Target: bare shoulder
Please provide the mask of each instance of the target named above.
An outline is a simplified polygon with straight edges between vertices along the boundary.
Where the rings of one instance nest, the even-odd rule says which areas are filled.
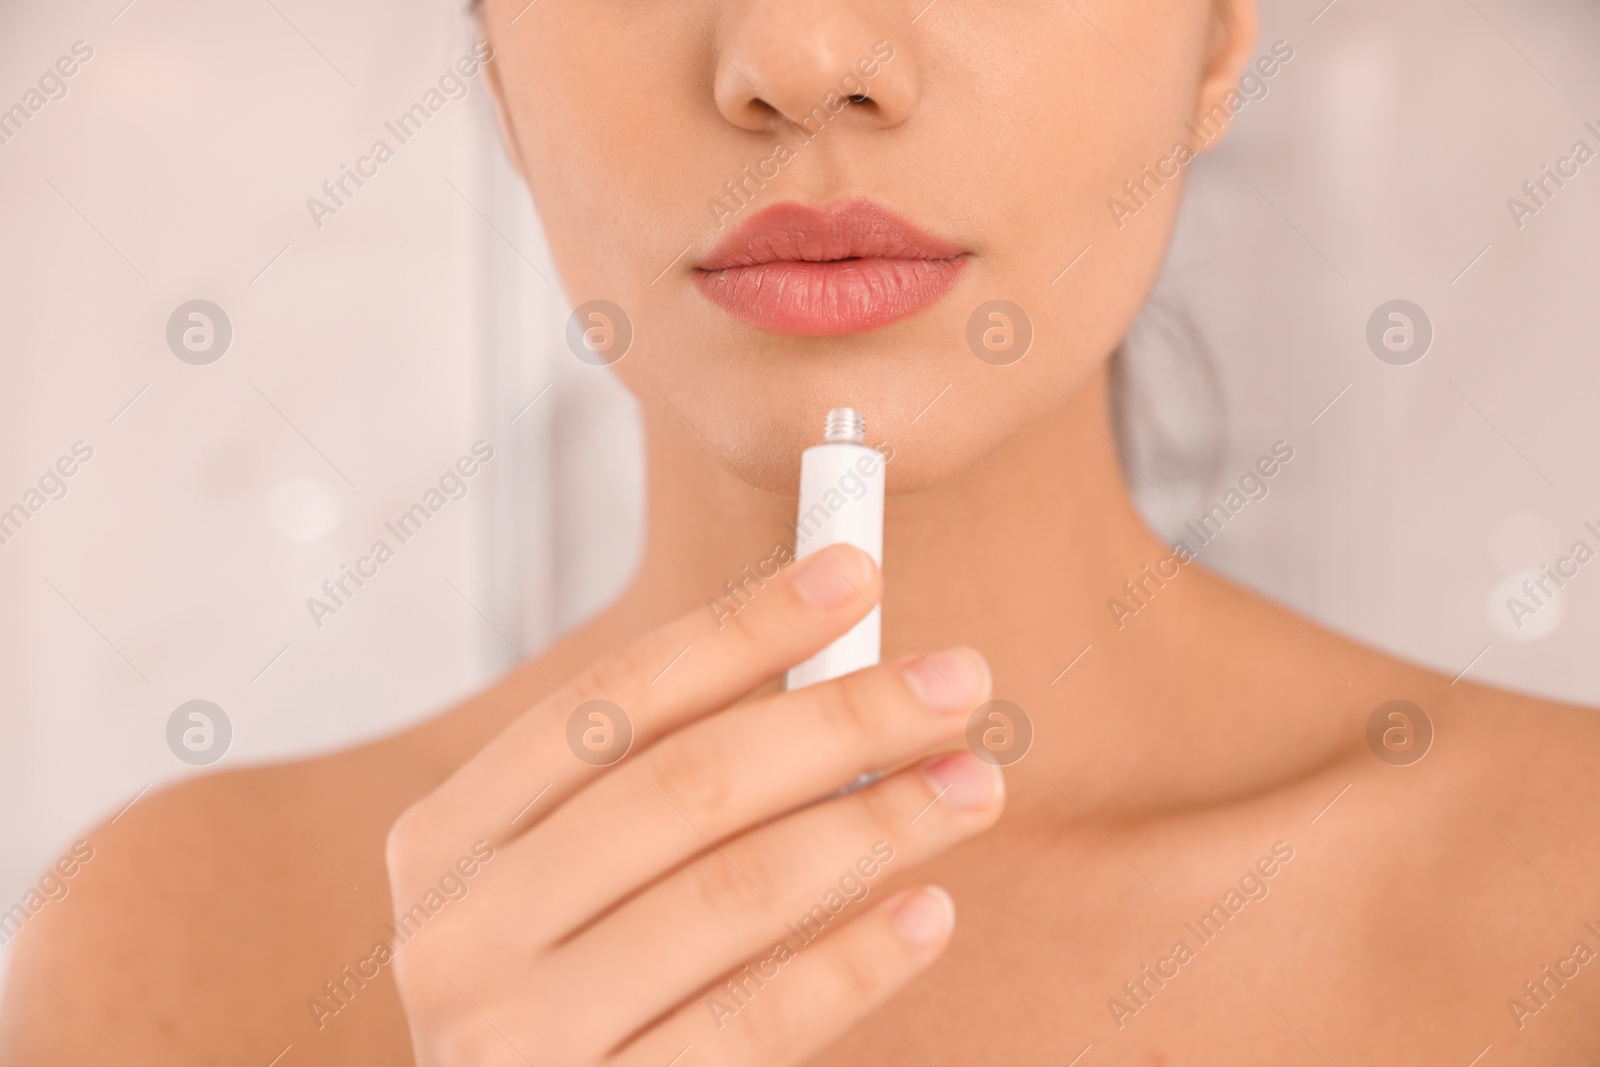
[[[1497,688],[1464,684],[1441,686],[1440,716],[1434,732],[1455,791],[1466,795],[1469,782],[1484,819],[1492,819],[1495,811],[1519,820],[1533,849],[1548,849],[1551,866],[1565,872],[1574,884],[1600,890],[1600,785],[1600,709],[1555,701]]]
[[[1408,822],[1437,835],[1431,841],[1411,842],[1417,856],[1472,855],[1474,862],[1496,863],[1500,852],[1512,858],[1514,877],[1600,895],[1600,709],[1538,697],[1430,670],[1353,639],[1230,581],[1207,574],[1202,589],[1208,630],[1228,637],[1192,643],[1208,652],[1203,676],[1224,679],[1216,688],[1230,695],[1232,714],[1263,736],[1276,738],[1293,728],[1296,747],[1315,756],[1314,763],[1295,766],[1286,781],[1333,785],[1333,795],[1349,783],[1356,786],[1341,805],[1356,805],[1364,794],[1376,805],[1362,812],[1361,834],[1368,839],[1406,832]],[[1469,873],[1446,866],[1433,873],[1454,878]],[[1451,853],[1452,846],[1471,841],[1467,853]],[[1284,716],[1284,706],[1302,709],[1301,716]]]
[[[1497,1062],[1514,1063],[1592,1062],[1600,1052],[1600,743],[1600,710],[1443,675],[1361,644],[1257,597],[1231,632],[1252,636],[1258,672],[1326,727],[1327,760],[1286,785],[1281,795],[1298,824],[1300,929],[1282,935],[1307,937],[1304,959],[1320,959],[1325,979],[1351,992],[1344,1008],[1345,1023],[1367,1038],[1393,1042],[1394,1060],[1425,1059],[1446,1037],[1469,1045],[1461,1063],[1492,1043]],[[1277,669],[1280,657],[1321,682],[1308,699],[1298,697],[1306,683]],[[1268,644],[1276,623],[1286,652]],[[1250,613],[1266,621],[1252,634]],[[1396,1051],[1420,1042],[1413,1056]]]
[[[386,969],[370,979],[350,981],[347,968],[369,954],[391,914],[383,851],[388,829],[403,810],[439,783],[535,693],[526,680],[515,676],[464,705],[413,730],[377,743],[315,759],[214,774],[154,793],[85,836],[78,850],[88,856],[18,931],[0,1018],[0,1059],[7,1063],[269,1063],[292,1044],[296,1062],[410,1062],[404,1017]]]
[[[1600,978],[1591,973],[1600,955],[1600,781],[1593,770],[1600,759],[1600,711],[1489,687],[1438,679],[1425,709],[1432,735],[1430,748],[1416,763],[1369,761],[1372,770],[1345,821],[1344,846],[1329,852],[1349,859],[1351,870],[1366,870],[1365,942],[1403,951],[1393,966],[1424,987],[1440,990],[1439,1013],[1494,1048],[1504,1062],[1537,1063],[1573,1062],[1574,1053],[1600,1054]],[[1327,833],[1341,834],[1330,818]]]
[[[0,1047],[7,1062],[45,1063],[71,1049],[73,1063],[174,1062],[173,1056],[226,1057],[267,1063],[306,1033],[304,1001],[340,970],[339,955],[353,948],[350,931],[380,926],[387,904],[381,840],[406,799],[361,750],[324,759],[216,774],[153,794],[82,839],[93,857],[70,879],[66,896],[38,910],[18,936],[0,1024]],[[388,999],[387,990],[377,990],[369,1000]]]
[[[1535,862],[1550,877],[1538,879],[1561,884],[1563,872],[1571,886],[1600,892],[1600,750],[1600,710],[1449,676],[1364,648],[1348,660],[1356,665],[1351,677],[1368,698],[1358,709],[1363,742],[1358,755],[1371,771],[1422,802],[1426,793],[1446,809],[1463,813],[1468,826],[1478,827],[1516,858],[1518,849]],[[1390,750],[1391,738],[1402,750]]]

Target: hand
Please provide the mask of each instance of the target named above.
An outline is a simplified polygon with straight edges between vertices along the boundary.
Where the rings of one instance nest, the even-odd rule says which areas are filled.
[[[594,664],[524,714],[396,823],[388,838],[387,861],[399,932],[409,935],[392,960],[420,1067],[545,1064],[633,1067],[801,1063],[932,963],[949,939],[955,912],[947,894],[932,886],[884,896],[877,886],[997,821],[1005,792],[998,770],[964,751],[926,756],[960,746],[969,712],[990,695],[989,668],[975,651],[958,649],[883,665],[798,691],[738,702],[777,674],[810,656],[863,617],[879,595],[879,574],[868,556],[849,546],[833,546],[787,568],[736,615],[715,622],[705,610],[685,616]],[[575,708],[597,698],[622,708],[634,734],[625,759],[603,768],[578,759],[567,737]],[[876,768],[902,768],[863,790],[836,796],[837,789]]]

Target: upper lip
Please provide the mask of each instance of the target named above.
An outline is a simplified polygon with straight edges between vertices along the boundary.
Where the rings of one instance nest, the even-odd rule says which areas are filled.
[[[778,203],[751,217],[709,250],[697,265],[701,271],[714,271],[779,262],[830,262],[860,259],[953,259],[966,253],[962,247],[930,233],[884,207],[865,198],[853,198],[816,206],[795,202]]]

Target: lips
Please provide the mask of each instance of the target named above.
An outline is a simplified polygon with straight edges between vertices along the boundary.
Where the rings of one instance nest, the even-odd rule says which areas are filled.
[[[835,335],[865,332],[913,314],[939,301],[953,284],[966,263],[965,249],[926,231],[873,202],[858,198],[821,206],[784,202],[760,212],[715,246],[696,267],[696,282],[704,295],[735,318],[762,329],[792,335]]]

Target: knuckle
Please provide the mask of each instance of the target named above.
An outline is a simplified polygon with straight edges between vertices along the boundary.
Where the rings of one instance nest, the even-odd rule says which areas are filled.
[[[901,790],[875,787],[862,790],[855,794],[861,800],[860,819],[868,841],[884,841],[894,844],[905,839],[911,814],[900,807]]]
[[[720,617],[713,633],[713,638],[735,651],[750,649],[761,646],[766,639],[767,627],[762,624],[762,609],[746,604],[739,610]]]
[[[703,906],[713,915],[757,916],[775,912],[780,898],[783,873],[766,850],[758,848],[743,849],[736,858],[726,850],[707,854],[691,868],[693,890]]]
[[[884,717],[879,709],[880,704],[862,677],[849,677],[829,684],[829,690],[823,697],[820,710],[826,727],[833,735],[870,741],[880,740],[885,732]]]
[[[834,973],[874,1003],[889,984],[891,965],[889,959],[865,951],[859,945],[846,943],[832,962]]]
[[[706,729],[689,729],[648,750],[647,775],[651,783],[689,820],[696,823],[708,818],[714,821],[725,812],[730,800],[732,774],[728,771],[731,759],[724,742],[714,731]]]
[[[804,1042],[808,1032],[816,1023],[812,1007],[802,1000],[787,995],[768,999],[751,1023],[739,1028],[735,1036],[740,1056],[733,1062],[744,1063],[769,1063],[784,1062],[796,1046]]]
[[[820,998],[785,995],[758,996],[749,1003],[755,1011],[738,1013],[718,1035],[718,1045],[726,1051],[730,1064],[787,1062],[797,1045],[805,1045],[817,1027],[820,1009],[823,1014],[844,1019],[860,1017],[870,1011],[869,1002],[875,1002],[893,986],[894,966],[892,960],[880,960],[858,947],[848,947],[820,960],[826,990]],[[734,972],[726,980],[738,985],[743,972]],[[726,990],[725,985],[713,990],[713,994]]]
[[[601,698],[613,698],[616,694],[630,690],[641,679],[648,679],[650,652],[645,641],[631,643],[606,655],[582,669],[572,681],[570,690],[573,695],[571,703],[573,707],[587,700]],[[558,708],[557,713],[571,712],[571,707]],[[655,669],[659,670],[660,664],[656,664]]]

